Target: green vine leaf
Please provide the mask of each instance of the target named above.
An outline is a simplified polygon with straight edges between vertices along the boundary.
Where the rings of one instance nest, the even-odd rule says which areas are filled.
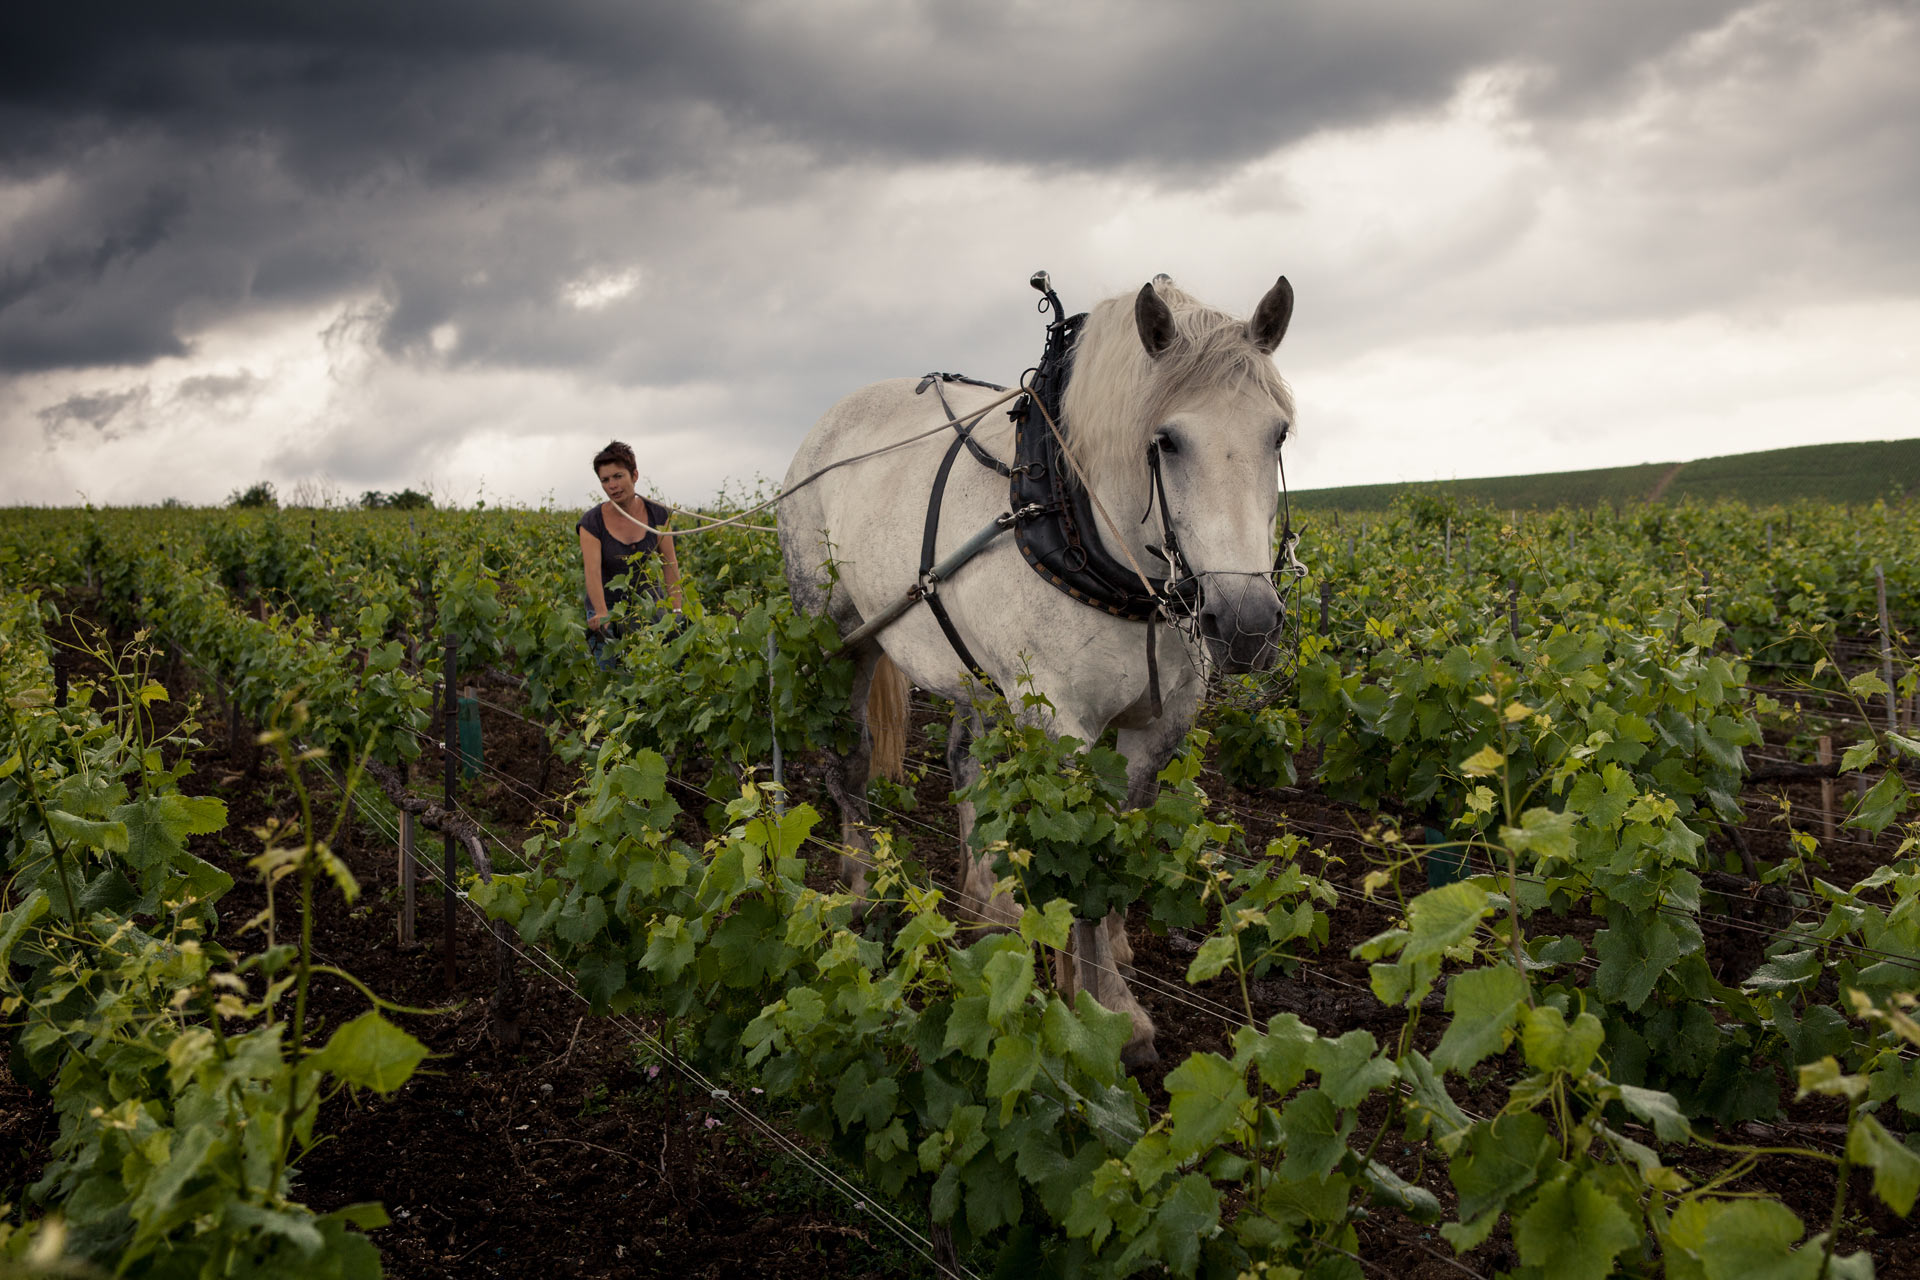
[[[324,1047],[309,1059],[306,1066],[324,1070],[351,1085],[389,1094],[407,1081],[429,1052],[424,1044],[371,1009],[339,1027]]]
[[[1165,1084],[1170,1100],[1168,1113],[1172,1123],[1170,1141],[1175,1158],[1183,1161],[1220,1141],[1222,1137],[1243,1123],[1242,1110],[1250,1100],[1242,1073],[1231,1062],[1213,1053],[1194,1053],[1166,1076]]]
[[[1853,1163],[1874,1169],[1874,1192],[1895,1212],[1903,1217],[1909,1214],[1920,1191],[1920,1157],[1890,1133],[1872,1115],[1858,1115],[1848,1135],[1847,1156]]]
[[[1454,1015],[1431,1058],[1435,1068],[1462,1074],[1487,1057],[1503,1051],[1512,1040],[1513,1030],[1529,993],[1525,976],[1507,964],[1457,973],[1448,983],[1446,1008]]]
[[[1641,1239],[1634,1220],[1613,1197],[1585,1177],[1568,1173],[1543,1187],[1526,1210],[1515,1220],[1513,1233],[1522,1261],[1560,1280],[1602,1280],[1613,1271],[1613,1259]]]

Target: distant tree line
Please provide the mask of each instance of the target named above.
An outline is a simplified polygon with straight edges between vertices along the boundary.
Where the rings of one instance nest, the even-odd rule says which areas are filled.
[[[431,496],[410,488],[391,493],[375,490],[364,491],[356,504],[363,509],[412,510],[430,508],[434,505]],[[281,505],[273,483],[263,480],[242,489],[236,489],[230,493],[226,505],[233,508],[253,508],[276,509]],[[296,493],[295,504],[301,506],[300,495]],[[178,505],[174,500],[169,500],[169,505]]]
[[[366,491],[360,496],[359,505],[365,509],[382,509],[411,510],[429,508],[433,506],[432,498],[426,494],[407,488],[391,494],[375,490]]]

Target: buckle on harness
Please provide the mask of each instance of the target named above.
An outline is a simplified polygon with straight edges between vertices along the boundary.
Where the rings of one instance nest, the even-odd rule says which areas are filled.
[[[1309,574],[1308,567],[1298,560],[1295,550],[1300,540],[1300,535],[1296,532],[1289,531],[1282,539],[1280,550],[1276,557],[1275,574],[1301,579]]]
[[[1198,576],[1187,576],[1168,583],[1161,593],[1162,607],[1170,617],[1191,617],[1199,608],[1200,582]]]
[[[1016,510],[1004,513],[996,519],[995,523],[998,528],[1004,529],[1021,522],[1035,518],[1045,513],[1045,509],[1040,503],[1030,503]]]

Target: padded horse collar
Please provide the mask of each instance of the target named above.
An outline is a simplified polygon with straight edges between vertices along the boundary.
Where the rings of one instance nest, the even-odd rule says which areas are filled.
[[[1017,401],[1009,414],[1016,424],[1015,464],[1010,470],[1010,500],[1013,509],[1038,508],[1039,515],[1016,526],[1016,542],[1029,565],[1047,581],[1077,601],[1127,620],[1146,621],[1159,614],[1166,580],[1149,580],[1150,592],[1135,571],[1110,553],[1099,536],[1091,496],[1074,472],[1052,424],[1060,423],[1063,394],[1072,371],[1073,347],[1088,316],[1082,312],[1069,317],[1051,287],[1042,288],[1056,318],[1049,324],[1042,360],[1026,384],[1028,394]]]
[[[1192,618],[1198,608],[1201,577],[1185,559],[1166,500],[1158,442],[1148,446],[1149,500],[1142,522],[1160,505],[1162,544],[1145,548],[1167,566],[1169,578],[1150,578],[1116,559],[1098,536],[1094,499],[1075,473],[1057,430],[1076,343],[1088,315],[1067,315],[1044,270],[1029,282],[1045,296],[1040,309],[1053,311],[1040,364],[1031,371],[1009,416],[1016,423],[1015,464],[1011,467],[986,451],[971,435],[981,415],[956,416],[944,394],[943,384],[960,383],[1001,390],[998,385],[951,373],[930,372],[917,384],[916,395],[933,388],[956,435],[939,466],[929,497],[917,583],[908,592],[841,640],[844,648],[867,640],[917,603],[925,602],[964,667],[986,686],[998,689],[965,644],[940,598],[939,587],[961,567],[1011,527],[1024,558],[1046,580],[1078,602],[1123,619],[1146,622],[1148,691],[1155,719],[1161,712],[1155,624],[1162,619]],[[939,521],[947,479],[962,447],[984,466],[1010,478],[1010,508],[936,564]],[[1307,573],[1293,553],[1299,537],[1293,530],[1288,503],[1272,574],[1297,579]],[[1283,462],[1280,474],[1283,500],[1286,490]]]
[[[933,388],[956,435],[939,466],[929,497],[917,583],[896,609],[924,600],[965,669],[989,687],[997,687],[968,649],[940,598],[939,587],[962,564],[1011,526],[1024,559],[1046,580],[1078,602],[1120,618],[1147,623],[1149,693],[1156,718],[1161,708],[1154,625],[1168,605],[1189,610],[1197,581],[1181,557],[1161,488],[1157,453],[1150,451],[1153,484],[1162,509],[1164,549],[1153,549],[1179,578],[1170,592],[1167,579],[1147,579],[1114,557],[1099,538],[1092,496],[1074,472],[1056,428],[1072,366],[1074,345],[1088,317],[1084,312],[1069,317],[1043,271],[1031,280],[1053,312],[1042,357],[1008,416],[1016,423],[1015,463],[1011,467],[988,453],[971,435],[977,418],[963,423],[948,404],[942,385],[955,382],[997,388],[992,384],[950,373],[929,373],[918,383],[916,395]],[[1010,509],[936,566],[936,544],[945,487],[953,464],[963,447],[983,465],[1010,478]],[[855,633],[868,635],[898,615],[891,609]]]

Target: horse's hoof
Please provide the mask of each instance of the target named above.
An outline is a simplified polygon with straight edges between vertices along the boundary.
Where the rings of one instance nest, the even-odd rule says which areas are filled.
[[[1122,1065],[1129,1074],[1137,1074],[1156,1066],[1160,1057],[1151,1041],[1143,1041],[1129,1044],[1122,1051]]]

